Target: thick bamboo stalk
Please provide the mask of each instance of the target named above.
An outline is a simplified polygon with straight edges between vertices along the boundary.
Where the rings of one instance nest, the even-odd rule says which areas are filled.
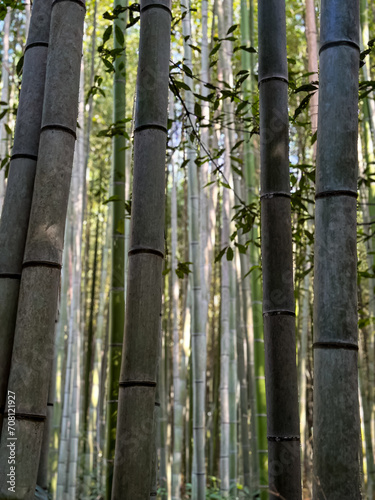
[[[267,403],[267,422],[269,489],[271,498],[301,499],[300,442],[298,393],[295,347],[295,309],[293,283],[293,265],[288,145],[288,76],[286,50],[286,31],[285,2],[278,0],[270,0],[260,3],[258,12],[259,34],[260,137],[261,157],[261,199],[263,286],[263,312],[264,322],[266,393]]]
[[[117,432],[112,499],[117,500],[124,497],[134,500],[143,500],[149,496],[151,484],[150,472],[153,440],[153,421],[160,332],[161,290],[161,278],[164,253],[164,220],[165,166],[168,88],[170,43],[171,3],[167,0],[141,0],[140,11],[141,19],[134,152],[134,174],[131,231],[127,292],[125,336],[119,390]]]
[[[323,0],[321,9],[319,110],[318,127],[315,234],[314,333],[314,471],[313,495],[315,499],[361,499],[359,452],[360,428],[358,390],[357,276],[356,225],[358,104],[359,34],[359,0]]]
[[[51,0],[35,0],[28,39],[24,57],[23,78],[17,118],[14,142],[7,186],[7,190],[0,222],[0,318],[1,330],[0,335],[2,348],[0,350],[0,429],[2,425],[2,417],[5,407],[7,386],[12,352],[21,273],[32,197],[41,126],[48,43],[49,37]]]
[[[29,226],[24,258],[11,367],[8,389],[16,393],[15,421],[17,474],[15,493],[9,493],[7,482],[8,464],[8,450],[5,439],[0,443],[0,495],[5,498],[26,499],[33,498],[36,481],[54,351],[54,331],[59,285],[65,224],[74,148],[77,116],[79,83],[85,3],[68,1],[56,1],[52,7],[51,30],[47,65],[46,86],[38,161]],[[3,431],[7,432],[8,421],[7,417],[3,423]],[[60,184],[56,190],[56,178]]]

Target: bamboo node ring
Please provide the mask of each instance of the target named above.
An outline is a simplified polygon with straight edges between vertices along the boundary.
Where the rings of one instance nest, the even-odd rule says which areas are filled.
[[[145,381],[139,380],[128,380],[130,381],[119,382],[119,386],[127,388],[128,387],[138,387],[136,386],[145,387],[156,387],[156,383],[157,382],[144,380]]]
[[[336,40],[338,41],[334,41],[323,43],[319,51],[319,55],[326,49],[338,46],[349,46],[356,49],[360,52],[360,48],[358,44],[356,42],[348,40]]]

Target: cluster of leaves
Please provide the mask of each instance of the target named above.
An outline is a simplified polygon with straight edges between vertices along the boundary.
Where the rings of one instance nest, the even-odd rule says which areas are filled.
[[[106,68],[106,72],[111,73],[115,72],[114,62],[117,56],[123,53],[125,49],[124,45],[125,43],[125,39],[124,34],[117,24],[111,24],[104,30],[102,44],[98,48],[98,52]],[[140,5],[137,3],[133,3],[126,7],[116,6],[112,11],[108,11],[103,14],[103,18],[112,21],[119,19],[121,15],[127,12],[129,16],[129,19],[126,26],[126,29],[130,28],[138,22],[141,16],[135,14],[140,12]],[[106,45],[113,35],[114,31],[116,41],[119,47],[108,49]],[[124,68],[120,67],[119,69],[121,72]]]
[[[25,6],[23,2],[20,0],[1,0],[0,3],[0,20],[4,20],[5,17],[7,13],[8,8],[12,9],[13,10],[17,10],[21,11],[25,10]]]
[[[108,127],[98,132],[97,136],[100,137],[107,137],[111,138],[115,136],[124,136],[126,139],[130,140],[130,139],[129,135],[126,130],[126,123],[127,123],[133,120],[130,118],[126,118],[110,124]]]

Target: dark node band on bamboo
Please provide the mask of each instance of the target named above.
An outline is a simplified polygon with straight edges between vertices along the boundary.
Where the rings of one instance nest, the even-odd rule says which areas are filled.
[[[37,47],[47,47],[48,49],[49,44],[48,42],[42,41],[38,41],[28,44],[25,48],[24,53],[25,55],[26,51],[32,48]]]
[[[19,420],[24,420],[41,421],[45,421],[47,417],[44,415],[35,414],[19,413],[12,413],[11,416],[14,417]],[[8,418],[9,414],[7,411],[4,415],[5,418]]]
[[[129,387],[156,387],[156,382],[152,381],[139,381],[135,380],[133,381],[129,381],[119,382],[119,386],[122,387],[126,388]]]
[[[261,194],[260,197],[261,200],[266,199],[271,199],[277,197],[291,198],[291,194],[287,192],[283,192],[279,191],[281,192],[273,192]]]
[[[134,133],[144,131],[142,130],[146,130],[153,129],[162,131],[166,134],[168,133],[167,128],[161,125],[157,124],[143,124],[145,125],[141,125],[135,128]]]
[[[61,270],[62,269],[62,265],[60,263],[56,263],[45,261],[25,261],[22,266],[23,268],[32,267],[46,267],[53,268]]]
[[[134,248],[130,250],[129,249],[128,256],[132,256],[132,255],[144,253],[147,254],[152,254],[161,257],[163,260],[164,258],[164,253],[156,249],[147,248],[143,247],[137,247],[139,248]]]
[[[77,4],[82,7],[85,11],[86,13],[86,6],[84,1],[82,0],[54,0],[52,4],[52,8],[58,3],[64,2],[65,1],[69,1]]]
[[[158,3],[153,3],[147,5],[142,8],[141,7],[140,13],[141,13],[152,8],[158,8],[167,11],[172,17],[172,13],[170,9],[166,5]]]
[[[64,125],[58,124],[48,124],[41,127],[41,133],[46,130],[58,130],[63,131],[71,135],[76,139],[77,138],[76,133],[77,132],[73,129]],[[71,0],[63,0],[66,1],[73,1]]]
[[[53,407],[54,405],[54,403],[49,403],[51,402],[47,403],[47,406]]]
[[[155,406],[160,407],[161,406],[160,402],[155,402]]]
[[[0,273],[0,279],[13,279],[20,280],[21,278],[21,274],[15,273]]]
[[[289,84],[289,80],[286,78],[282,76],[278,76],[276,75],[274,76],[264,77],[258,81],[258,87],[259,89],[260,85],[267,82],[276,80],[277,81],[281,81],[287,84],[287,85]]]
[[[316,349],[343,349],[348,350],[357,351],[359,350],[358,345],[353,343],[347,342],[335,342],[329,341],[331,342],[320,341],[322,342],[317,342],[313,343],[313,348]]]
[[[357,199],[358,195],[356,191],[350,190],[326,190],[328,191],[323,191],[315,194],[315,199],[325,198],[329,197],[340,196],[347,196],[352,197]]]
[[[109,400],[108,399],[107,404],[111,404],[116,403],[117,405],[118,401],[119,400]]]
[[[295,317],[295,311],[287,310],[270,310],[272,311],[267,311],[263,312],[263,316],[265,317],[269,316],[273,316],[286,315]]]
[[[150,495],[152,497],[156,497],[157,496],[157,492],[151,492]]]
[[[267,436],[267,440],[273,442],[294,441],[300,441],[300,436]]]
[[[37,161],[38,157],[38,156],[30,154],[22,153],[19,153],[12,155],[10,159],[12,161],[16,159],[30,159],[36,161]]]
[[[207,473],[203,472],[193,472],[194,475],[204,475]]]
[[[319,55],[326,49],[338,46],[349,46],[353,48],[354,48],[360,52],[360,48],[358,44],[356,42],[347,40],[336,40],[338,41],[333,41],[324,43],[321,47],[319,51]]]

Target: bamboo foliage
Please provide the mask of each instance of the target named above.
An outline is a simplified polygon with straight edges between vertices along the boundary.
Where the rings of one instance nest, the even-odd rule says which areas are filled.
[[[164,218],[165,166],[169,60],[170,54],[170,38],[171,6],[170,1],[142,0],[140,5],[141,23],[137,88],[137,104],[135,120],[133,196],[127,292],[125,333],[119,392],[117,431],[119,438],[116,445],[112,499],[118,499],[122,497],[143,500],[149,496],[151,489],[150,471],[153,445],[153,426],[160,329],[161,291],[161,280],[164,251]]]
[[[9,8],[4,20],[3,39],[3,46],[2,69],[2,83],[1,100],[3,104],[1,107],[2,112],[6,108],[9,98],[9,40],[11,17],[11,12]],[[0,121],[0,162],[6,159],[8,144],[7,146],[8,139],[8,134],[5,127],[7,117],[6,112]],[[0,217],[2,211],[5,193],[5,169],[4,166],[0,171]]]
[[[17,449],[16,454],[18,477],[13,498],[33,498],[38,468],[38,459],[40,452],[54,352],[54,332],[66,214],[73,156],[77,115],[80,67],[85,7],[83,3],[64,1],[53,4],[50,43],[48,55],[46,85],[38,162],[22,274],[14,344],[8,388],[17,394],[16,415],[20,414],[24,417],[16,420]],[[0,495],[6,498],[9,494],[6,481],[8,449],[3,439],[0,445],[1,474],[0,479]],[[60,182],[59,190],[54,190],[56,177]],[[5,418],[3,426],[8,424]]]
[[[340,7],[335,0],[323,0],[322,6],[320,42],[320,78],[316,189],[316,219],[314,308],[314,499],[360,498],[359,443],[360,429],[358,395],[358,374],[357,369],[358,347],[357,318],[356,262],[357,136],[358,131],[357,100],[359,57],[359,1],[340,2]],[[336,13],[338,8],[342,14],[338,17]],[[335,415],[334,423],[331,415]]]

